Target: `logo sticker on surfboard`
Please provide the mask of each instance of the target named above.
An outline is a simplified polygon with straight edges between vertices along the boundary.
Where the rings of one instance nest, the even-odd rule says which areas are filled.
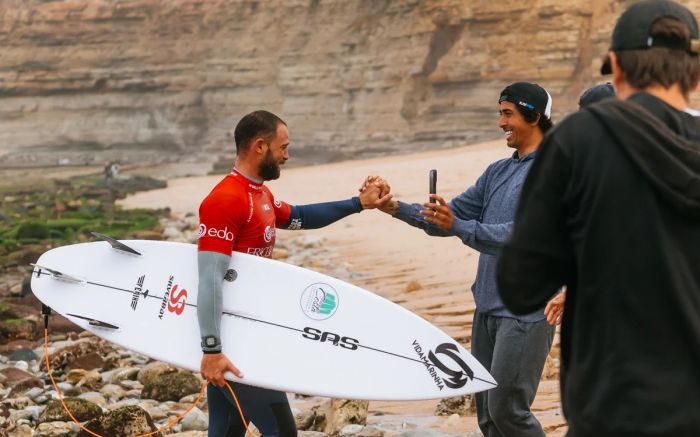
[[[307,287],[302,294],[300,302],[301,308],[306,316],[314,320],[324,320],[333,316],[337,310],[339,302],[337,291],[329,285],[324,283],[316,283]]]

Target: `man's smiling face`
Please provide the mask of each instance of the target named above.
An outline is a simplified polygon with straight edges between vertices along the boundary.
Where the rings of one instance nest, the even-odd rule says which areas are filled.
[[[504,131],[507,145],[511,148],[517,148],[523,144],[524,140],[532,135],[532,130],[537,129],[536,122],[534,126],[526,121],[522,115],[517,109],[515,104],[509,101],[502,101],[499,105],[499,127]]]

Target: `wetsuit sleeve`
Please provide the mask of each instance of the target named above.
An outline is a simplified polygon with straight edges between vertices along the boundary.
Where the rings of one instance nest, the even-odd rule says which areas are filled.
[[[312,204],[291,206],[289,215],[286,221],[281,224],[280,228],[289,230],[310,229],[315,229],[324,227],[350,215],[362,211],[362,206],[358,197],[354,197],[346,200]]]
[[[222,290],[223,280],[228,268],[231,256],[211,251],[199,251],[198,256],[198,275],[199,281],[197,303],[197,312],[203,353],[216,353],[221,352],[221,341],[220,328],[222,309]]]
[[[249,207],[246,202],[239,201],[234,197],[224,197],[218,198],[209,196],[205,199],[200,207],[200,219],[198,249],[198,279],[197,314],[202,342],[202,350],[206,353],[216,353],[221,351],[221,338],[220,329],[222,305],[222,290],[223,282],[237,236],[246,219],[246,213]]]
[[[553,136],[547,136],[539,147],[538,154],[523,186],[511,239],[503,247],[497,270],[498,289],[505,306],[515,314],[526,314],[543,307],[548,299],[563,285],[572,285],[575,272],[573,250],[566,231],[564,200],[571,168],[571,163],[562,148],[557,145]]]

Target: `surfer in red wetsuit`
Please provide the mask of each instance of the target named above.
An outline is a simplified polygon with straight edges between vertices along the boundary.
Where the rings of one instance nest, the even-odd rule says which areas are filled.
[[[381,193],[379,188],[365,191],[358,197],[332,202],[294,206],[276,199],[263,182],[280,177],[280,168],[289,158],[289,135],[286,123],[272,113],[265,111],[255,111],[243,117],[236,126],[234,135],[237,153],[235,167],[210,193],[201,203],[198,249],[199,286],[197,311],[204,355],[201,364],[201,374],[210,384],[207,391],[210,418],[208,436],[213,437],[244,436],[246,429],[225,383],[224,373],[228,371],[243,379],[243,374],[222,352],[220,327],[222,310],[222,287],[232,252],[241,252],[263,257],[271,257],[277,228],[293,230],[320,228],[361,210],[384,206],[392,198],[389,193]],[[264,436],[296,436],[296,425],[285,393],[236,383],[229,382],[237,396],[247,420],[252,421]]]

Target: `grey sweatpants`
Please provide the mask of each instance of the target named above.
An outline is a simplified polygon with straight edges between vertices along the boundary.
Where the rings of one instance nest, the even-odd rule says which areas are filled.
[[[498,383],[498,387],[488,391],[476,394],[477,414],[480,428],[485,437],[546,437],[542,427],[530,410],[535,397],[546,358],[552,345],[555,329],[544,320],[533,323],[526,323],[513,318],[484,315],[477,311],[474,316],[471,345],[473,356],[488,370]]]

